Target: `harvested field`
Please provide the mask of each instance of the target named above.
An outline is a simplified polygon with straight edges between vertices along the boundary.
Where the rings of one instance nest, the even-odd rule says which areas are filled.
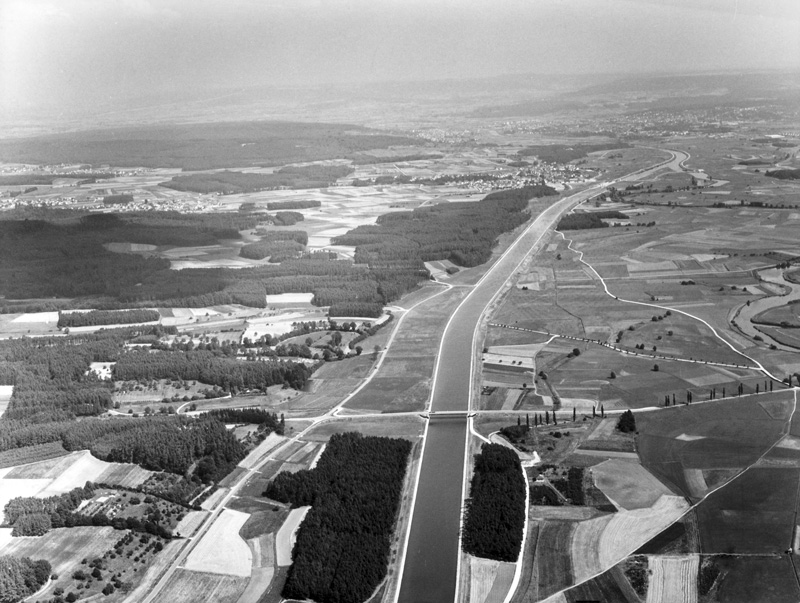
[[[530,508],[530,516],[535,519],[548,520],[583,521],[596,518],[605,514],[593,507],[589,506],[573,506],[569,505],[561,506],[548,506],[532,505]]]
[[[0,468],[4,468],[13,467],[35,463],[50,459],[63,457],[69,454],[63,447],[60,442],[52,442],[4,451],[0,453]]]
[[[53,572],[60,575],[66,575],[80,565],[81,559],[86,558],[91,559],[102,556],[106,551],[112,548],[120,536],[119,532],[110,527],[75,527],[54,529],[39,537],[28,537],[14,538],[3,550],[3,554],[23,557],[40,558],[48,560],[52,567]]]
[[[257,466],[267,454],[286,440],[286,438],[273,432],[268,435],[267,438],[254,449],[237,465],[246,469],[251,469]]]
[[[184,569],[177,569],[164,587],[153,600],[153,603],[195,603],[199,601],[212,601],[216,603],[235,603],[246,588],[248,578],[211,573],[206,573]]]
[[[590,580],[570,589],[565,593],[568,603],[582,603],[586,601],[605,601],[619,603],[639,603],[640,600],[626,579],[620,567],[614,567]]]
[[[631,462],[619,459],[611,459],[593,467],[591,471],[596,486],[611,500],[618,506],[630,510],[650,507],[663,495],[668,495],[672,493],[648,471],[637,462]]]
[[[654,537],[686,512],[689,507],[685,500],[680,497],[663,495],[652,507],[617,513],[613,515],[606,528],[602,533],[599,542],[599,558],[601,567],[608,568],[612,566]]]
[[[250,549],[238,533],[248,518],[248,514],[228,509],[224,509],[186,559],[185,568],[194,571],[245,577],[250,575],[252,556]]]
[[[697,603],[698,598],[697,587],[697,577],[699,566],[699,555],[694,555],[676,557],[670,556],[649,556],[647,565],[652,572],[649,581],[646,603],[665,603],[670,602]]]
[[[495,580],[498,568],[501,562],[493,560],[480,558],[472,556],[468,556],[470,567],[469,565],[470,586],[469,599],[470,603],[485,603],[485,602]]]
[[[582,521],[576,525],[571,543],[568,542],[564,544],[571,553],[574,579],[573,583],[581,582],[588,579],[602,570],[599,554],[599,543],[606,528],[611,521],[613,516],[609,514],[586,521]]]
[[[69,456],[73,460],[68,466],[64,467],[51,483],[37,495],[42,497],[65,493],[77,487],[83,487],[87,481],[96,482],[101,475],[105,472],[109,464],[96,458],[88,451],[81,451]]]
[[[236,603],[259,603],[263,594],[264,594],[271,584],[275,571],[274,567],[253,567],[251,576],[247,586],[238,599]]]
[[[189,511],[185,516],[174,528],[174,533],[184,537],[191,537],[209,514],[207,511]]]
[[[581,579],[573,570],[574,559],[570,556],[570,545],[577,526],[581,525],[574,522],[564,521],[548,521],[540,523],[536,555],[536,574],[538,578],[538,597],[544,597],[566,588]]]
[[[281,527],[276,536],[276,562],[278,566],[287,566],[292,564],[292,551],[296,538],[296,532],[305,517],[306,513],[310,510],[310,506],[293,509],[284,523]]]
[[[214,510],[216,507],[229,491],[227,488],[220,488],[215,491],[204,501],[201,504],[202,509],[209,511]]]
[[[97,482],[120,486],[128,488],[134,488],[144,483],[154,473],[135,465],[131,464],[111,463],[103,473],[97,478]]]

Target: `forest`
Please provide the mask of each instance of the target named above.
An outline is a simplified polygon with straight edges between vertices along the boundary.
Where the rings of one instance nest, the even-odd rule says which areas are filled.
[[[133,324],[158,321],[160,318],[158,311],[150,309],[138,309],[134,310],[121,310],[117,311],[101,310],[94,310],[87,312],[59,312],[58,328],[126,324]]]
[[[6,555],[0,557],[0,603],[17,603],[37,591],[45,584],[50,577],[52,568],[49,562],[41,559],[33,560],[27,557],[17,557]]]
[[[240,361],[222,354],[204,350],[178,351],[148,350],[132,349],[120,355],[113,369],[113,378],[120,381],[166,379],[194,380],[228,390],[259,389],[263,390],[272,385],[284,384],[295,389],[301,389],[313,371],[313,367],[289,361]]]
[[[223,195],[245,193],[282,188],[296,189],[311,188],[323,188],[335,183],[337,179],[344,177],[352,173],[353,169],[347,166],[311,165],[307,166],[287,166],[270,173],[258,173],[230,171],[208,172],[174,176],[171,180],[161,183],[161,186],[181,191],[190,191],[204,194],[219,193]]]
[[[332,436],[315,469],[281,473],[268,485],[265,496],[296,507],[308,505],[312,507],[299,529],[293,553],[293,559],[282,594],[286,599],[312,599],[320,603],[361,603],[367,600],[386,575],[389,553],[405,475],[412,444],[408,440],[379,437],[366,437],[356,433],[345,433]]]
[[[526,514],[526,487],[519,458],[514,450],[499,444],[484,443],[479,454],[475,456],[474,471],[470,487],[470,495],[466,502],[462,536],[462,545],[465,552],[480,557],[508,562],[516,562],[520,551]]]
[[[514,229],[528,220],[529,214],[525,211],[532,197],[557,194],[555,190],[545,186],[532,186],[491,193],[478,203],[444,203],[407,212],[395,212],[379,216],[375,225],[363,225],[333,239],[333,244],[355,246],[355,262],[369,265],[374,271],[389,270],[395,267],[421,267],[425,261],[448,260],[461,266],[476,266],[489,260],[499,235]]]
[[[616,211],[603,211],[601,212],[595,212],[573,213],[565,215],[558,223],[557,230],[574,230],[585,229],[604,228],[610,225],[603,220],[610,219],[615,219],[630,220],[629,216],[623,213]]]

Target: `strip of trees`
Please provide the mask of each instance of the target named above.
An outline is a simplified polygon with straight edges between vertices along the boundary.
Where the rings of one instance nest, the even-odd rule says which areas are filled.
[[[573,230],[584,229],[605,228],[610,225],[603,220],[610,219],[621,219],[628,220],[629,216],[617,211],[604,211],[600,212],[594,212],[576,213],[568,214],[560,219],[557,230]]]
[[[59,312],[58,328],[124,324],[132,324],[157,321],[161,318],[157,310],[147,309],[135,309],[133,310],[94,310],[87,312]]]
[[[526,514],[525,495],[525,484],[519,459],[515,451],[502,445],[486,443],[482,446],[480,454],[475,456],[474,472],[470,488],[470,497],[466,500],[462,539],[462,546],[465,552],[480,557],[509,562],[516,561],[520,551]]]
[[[367,600],[386,575],[391,543],[409,456],[412,446],[408,440],[379,437],[365,437],[356,433],[334,434],[314,470],[292,473],[282,472],[270,483],[264,495],[296,507],[308,505],[312,507],[299,529],[291,566],[282,593],[283,597],[291,599],[312,599],[321,603],[361,603]]]

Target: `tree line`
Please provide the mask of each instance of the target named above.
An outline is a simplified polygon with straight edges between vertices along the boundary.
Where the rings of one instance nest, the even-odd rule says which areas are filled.
[[[519,459],[515,451],[502,445],[485,443],[475,458],[474,474],[471,481],[470,495],[466,502],[462,536],[462,545],[465,552],[476,556],[508,562],[516,562],[521,547],[526,511],[525,483]]]
[[[62,328],[122,324],[132,324],[157,321],[161,318],[157,310],[147,309],[135,309],[133,310],[92,310],[88,312],[59,312],[57,327]]]
[[[294,599],[312,599],[321,603],[361,603],[368,599],[386,575],[392,535],[400,502],[401,490],[412,445],[408,440],[379,437],[366,437],[356,433],[345,433],[332,436],[315,469],[293,473],[282,472],[268,485],[265,496],[296,506],[313,505],[299,529],[291,566],[282,593],[282,597]]]
[[[614,211],[604,211],[600,212],[587,212],[567,214],[558,223],[557,230],[575,230],[584,229],[605,228],[610,225],[603,220],[610,219],[622,219],[627,220],[631,218],[622,212]]]

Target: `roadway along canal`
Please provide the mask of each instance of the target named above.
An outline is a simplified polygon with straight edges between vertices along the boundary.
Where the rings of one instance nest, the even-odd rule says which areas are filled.
[[[471,373],[474,332],[486,307],[526,256],[543,238],[564,212],[605,189],[606,184],[599,184],[557,202],[542,212],[494,265],[456,310],[444,333],[435,374],[430,408],[433,412],[450,411],[463,412],[463,415],[440,416],[432,415],[427,432],[418,486],[398,598],[398,603],[447,603],[455,601],[456,593],[459,536],[467,422],[466,414],[470,405]]]

